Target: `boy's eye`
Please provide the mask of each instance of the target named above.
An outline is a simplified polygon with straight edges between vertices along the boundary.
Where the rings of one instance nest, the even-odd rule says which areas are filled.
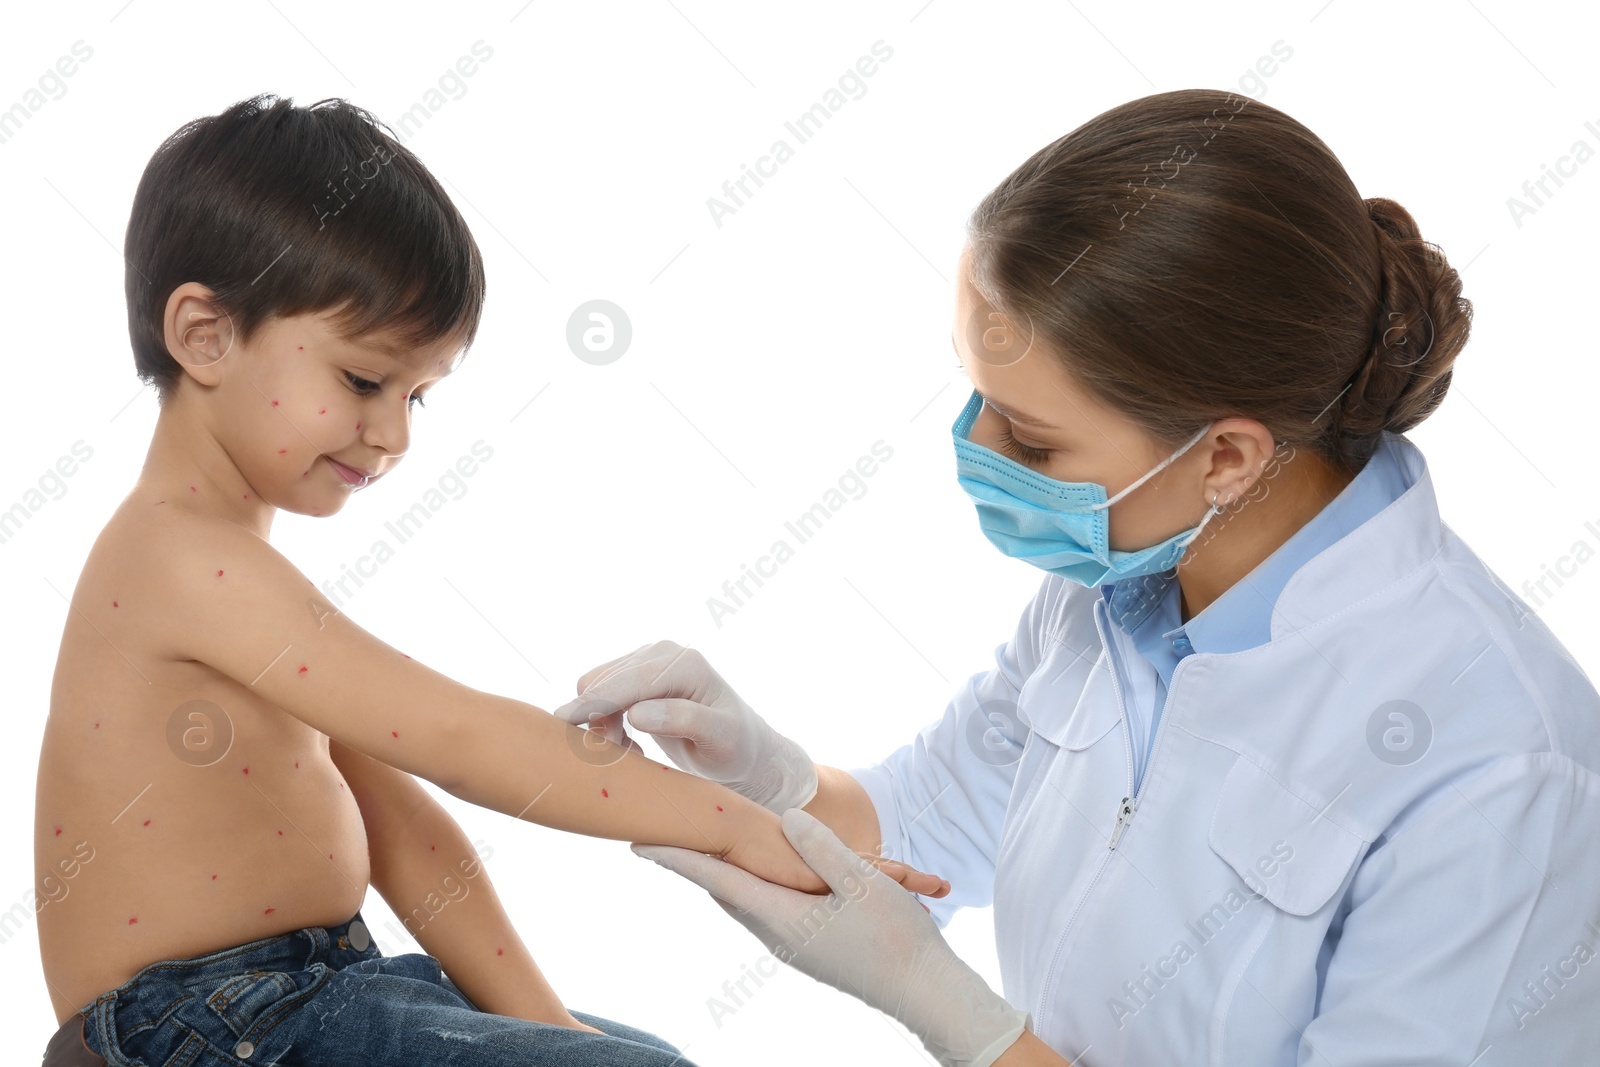
[[[361,395],[369,395],[380,387],[380,384],[363,378],[345,370],[344,374],[347,379]],[[425,406],[420,394],[412,394],[409,398],[409,404]]]

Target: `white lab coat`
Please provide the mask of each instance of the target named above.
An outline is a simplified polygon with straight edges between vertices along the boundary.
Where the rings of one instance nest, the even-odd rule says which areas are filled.
[[[1299,567],[1276,600],[1269,642],[1236,653],[1190,653],[1177,665],[1131,814],[1116,828],[1134,780],[1127,725],[1104,641],[1118,641],[1120,662],[1141,662],[1128,635],[1106,619],[1102,595],[1048,574],[990,671],[972,676],[937,721],[880,764],[851,771],[874,800],[888,855],[951,880],[951,896],[927,902],[941,928],[957,907],[993,904],[1004,997],[1030,1013],[1035,1034],[1080,1067],[1399,1067],[1600,1064],[1600,694],[1544,624],[1441,521],[1424,457],[1404,436],[1385,435],[1410,485],[1396,501]],[[1382,733],[1409,726],[1419,751],[1385,760]],[[996,748],[994,726],[1014,715],[1013,743]]]

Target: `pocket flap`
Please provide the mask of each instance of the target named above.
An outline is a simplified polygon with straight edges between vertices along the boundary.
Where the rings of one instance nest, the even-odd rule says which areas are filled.
[[[1120,721],[1108,656],[1103,647],[1098,659],[1085,675],[1081,665],[1074,671],[1071,664],[1082,661],[1076,654],[1053,654],[1052,659],[1061,658],[1061,662],[1050,664],[1030,677],[1019,697],[1031,731],[1061,748],[1078,751],[1088,748]]]
[[[1342,885],[1368,841],[1332,821],[1329,813],[1299,797],[1251,760],[1239,755],[1222,785],[1209,833],[1210,848],[1237,872],[1247,887],[1284,912],[1302,917],[1319,911]]]

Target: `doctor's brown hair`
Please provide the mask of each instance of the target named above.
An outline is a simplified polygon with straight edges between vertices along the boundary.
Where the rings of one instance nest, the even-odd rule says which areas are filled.
[[[1412,216],[1394,200],[1361,197],[1329,146],[1284,112],[1230,92],[1190,89],[1145,96],[1107,110],[1034,154],[985,197],[967,221],[974,285],[1005,319],[1026,325],[1075,380],[1105,403],[1126,413],[1167,449],[1180,445],[1210,421],[1234,415],[1257,419],[1284,445],[1308,448],[1352,474],[1365,464],[1386,430],[1401,434],[1426,418],[1446,395],[1453,362],[1468,338],[1473,307],[1439,248],[1421,238]]]

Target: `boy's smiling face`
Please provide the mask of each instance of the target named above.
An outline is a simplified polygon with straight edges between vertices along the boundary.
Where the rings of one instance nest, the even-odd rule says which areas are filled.
[[[228,317],[211,301],[209,289],[189,282],[172,293],[166,319],[168,348],[184,368],[186,379],[167,407],[181,408],[202,477],[216,494],[233,493],[227,512],[238,512],[237,504],[263,504],[302,514],[327,516],[341,509],[348,496],[395,467],[409,446],[411,412],[433,383],[450,373],[462,345],[452,338],[425,349],[385,348],[388,338],[369,335],[353,341],[342,340],[331,328],[329,311],[268,321],[246,345],[238,338]]]

